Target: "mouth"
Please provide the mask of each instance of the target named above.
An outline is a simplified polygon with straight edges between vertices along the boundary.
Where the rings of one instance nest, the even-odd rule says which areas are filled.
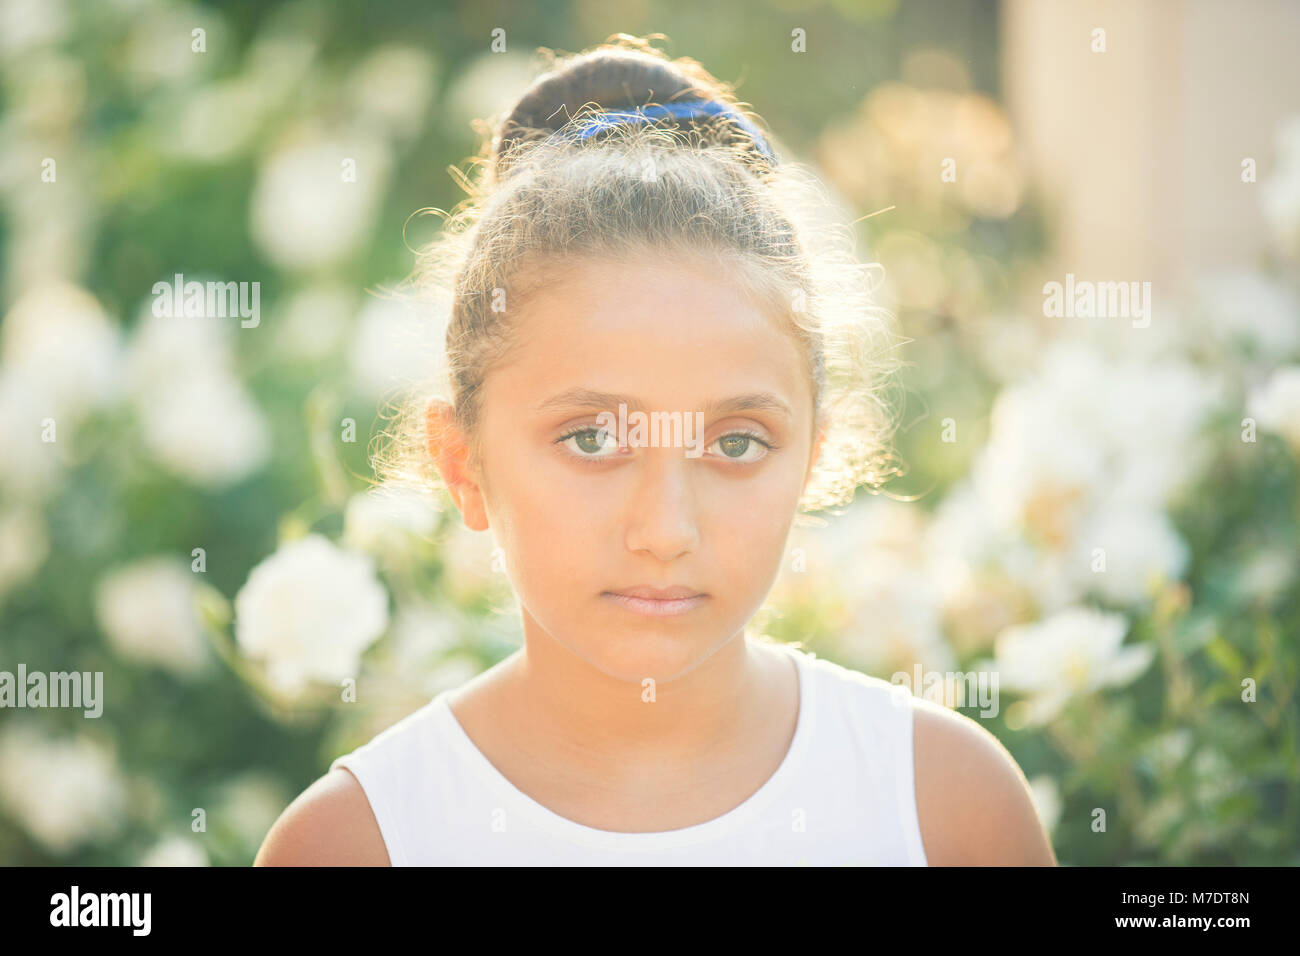
[[[658,588],[639,586],[620,590],[602,592],[602,597],[612,601],[632,612],[647,616],[672,616],[686,613],[698,607],[708,600],[708,595],[687,587]]]

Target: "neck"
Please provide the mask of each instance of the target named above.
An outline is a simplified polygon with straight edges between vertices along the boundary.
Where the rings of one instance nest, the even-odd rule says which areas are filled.
[[[612,677],[547,635],[525,612],[525,647],[514,656],[505,687],[511,714],[522,735],[546,737],[548,750],[568,753],[573,764],[608,781],[631,780],[639,775],[698,770],[715,765],[719,755],[728,751],[772,716],[763,703],[781,699],[779,687],[787,672],[773,670],[771,656],[754,648],[742,630],[683,676],[654,685],[652,702],[641,682]]]

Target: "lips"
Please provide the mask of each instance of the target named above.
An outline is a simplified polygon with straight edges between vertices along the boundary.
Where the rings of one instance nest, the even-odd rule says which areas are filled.
[[[670,616],[683,614],[698,607],[707,601],[708,595],[686,586],[676,586],[665,588],[637,586],[603,593],[603,597],[634,613],[649,616]]]
[[[676,586],[665,588],[659,588],[646,586],[628,587],[605,593],[649,600],[679,600],[698,596],[702,593],[691,588],[683,586]]]

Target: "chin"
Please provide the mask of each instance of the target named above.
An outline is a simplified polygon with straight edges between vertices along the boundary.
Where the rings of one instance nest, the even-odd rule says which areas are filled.
[[[648,677],[660,685],[679,678],[703,661],[715,648],[716,641],[711,642],[698,633],[657,629],[629,629],[622,631],[608,644],[579,649],[580,655],[601,672],[614,679],[639,685]]]

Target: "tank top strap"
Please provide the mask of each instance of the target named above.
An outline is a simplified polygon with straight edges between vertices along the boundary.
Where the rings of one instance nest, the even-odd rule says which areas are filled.
[[[812,773],[833,776],[835,766],[858,768],[861,803],[879,819],[892,820],[910,865],[927,866],[915,793],[914,736],[914,698],[908,688],[809,654],[810,667],[817,690],[819,733],[812,752]]]
[[[356,777],[366,796],[379,828],[393,866],[421,865],[419,857],[426,850],[434,822],[442,818],[445,807],[440,806],[439,782],[457,771],[445,758],[446,749],[438,723],[438,710],[446,691],[378,734],[366,743],[332,761],[329,770],[344,768]]]

